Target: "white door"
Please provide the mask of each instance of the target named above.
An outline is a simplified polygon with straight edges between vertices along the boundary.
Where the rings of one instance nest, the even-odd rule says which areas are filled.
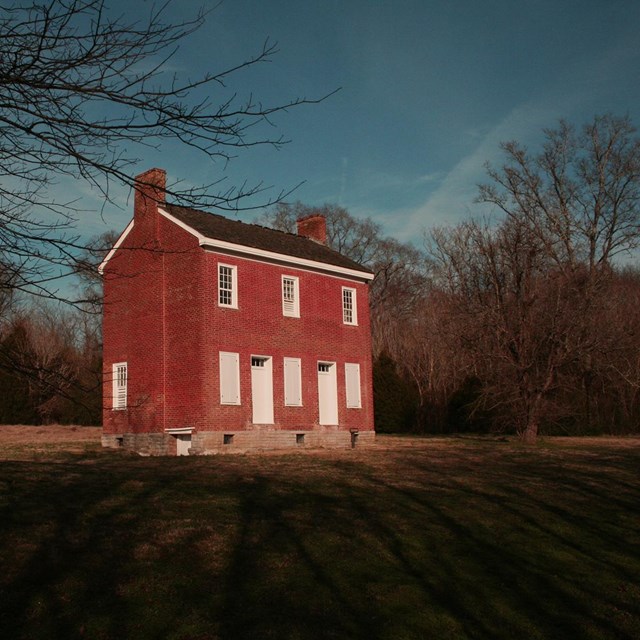
[[[252,398],[253,418],[253,424],[273,424],[274,420],[273,397],[272,358],[263,356],[251,356],[251,363]]]
[[[336,367],[335,363],[323,362],[318,362],[318,388],[319,410],[319,423],[322,425],[338,425],[337,388]]]
[[[191,434],[181,434],[176,436],[177,440],[177,456],[189,456],[189,449],[191,446]]]

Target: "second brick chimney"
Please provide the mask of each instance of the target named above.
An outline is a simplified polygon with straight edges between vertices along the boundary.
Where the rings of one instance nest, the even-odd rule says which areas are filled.
[[[326,224],[326,220],[323,215],[315,214],[297,219],[297,232],[299,236],[303,236],[321,244],[326,244],[327,240]]]

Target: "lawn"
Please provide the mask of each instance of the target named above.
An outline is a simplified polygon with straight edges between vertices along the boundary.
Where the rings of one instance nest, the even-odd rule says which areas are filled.
[[[209,639],[419,638],[640,639],[640,439],[552,439],[530,449],[506,438],[381,438],[374,449],[180,458],[144,458],[100,449],[96,429],[24,427],[20,432],[0,426],[0,638]]]

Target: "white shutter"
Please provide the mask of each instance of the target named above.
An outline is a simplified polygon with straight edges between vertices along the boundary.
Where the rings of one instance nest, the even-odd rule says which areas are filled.
[[[361,408],[360,368],[360,364],[345,363],[345,370],[346,392],[346,406],[349,408]]]
[[[301,360],[298,358],[284,358],[284,383],[285,405],[290,406],[302,406],[301,381]]]
[[[240,404],[239,356],[239,353],[219,352],[220,376],[220,400],[221,404]]]
[[[112,381],[113,409],[127,409],[127,362],[123,363],[116,363],[112,365]]]

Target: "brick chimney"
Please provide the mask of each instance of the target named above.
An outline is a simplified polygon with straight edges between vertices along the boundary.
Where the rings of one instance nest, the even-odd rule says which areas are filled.
[[[166,171],[158,168],[152,168],[136,176],[134,186],[135,190],[134,203],[134,218],[139,221],[157,212],[157,205],[165,202],[166,176]]]
[[[297,219],[297,234],[300,236],[306,237],[318,243],[326,245],[327,239],[326,224],[326,220],[323,215],[315,214]]]

